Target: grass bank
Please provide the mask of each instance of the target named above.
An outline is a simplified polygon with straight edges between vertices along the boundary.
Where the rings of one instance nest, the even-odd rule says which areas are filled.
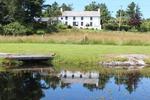
[[[58,44],[40,43],[0,43],[0,52],[13,53],[19,53],[36,54],[48,54],[52,52],[52,53],[56,53],[56,56],[54,60],[54,63],[59,64],[77,65],[79,66],[84,64],[85,66],[92,65],[96,64],[96,62],[99,62],[102,58],[103,55],[110,54],[150,54],[150,46],[123,46],[105,45],[86,45],[68,44]]]
[[[65,30],[67,31],[58,32],[60,33],[55,33],[47,35],[41,35],[23,36],[18,36],[14,37],[10,36],[0,36],[0,42],[3,43],[45,43],[68,44],[94,44],[111,45],[143,45],[145,46],[150,45],[150,33],[146,33],[130,32],[121,32],[113,31],[109,32],[107,31],[103,31],[85,30]]]
[[[102,73],[108,73],[106,74],[113,73],[124,73],[125,71],[121,69],[121,70],[112,69],[104,68],[97,66],[97,62],[101,61],[103,55],[111,54],[115,55],[116,54],[143,54],[150,55],[150,46],[129,46],[111,45],[86,45],[68,44],[59,44],[41,43],[0,43],[0,52],[9,53],[16,53],[35,54],[45,54],[56,53],[56,57],[55,57],[53,62],[56,70],[66,69],[73,70],[78,70],[85,71],[92,70],[96,70]],[[149,76],[150,74],[150,69],[149,67],[141,70],[142,75]],[[3,68],[0,68],[0,70],[3,70]]]

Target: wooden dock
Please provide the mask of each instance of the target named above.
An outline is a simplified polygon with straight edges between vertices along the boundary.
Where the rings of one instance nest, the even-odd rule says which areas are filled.
[[[44,55],[36,55],[30,54],[32,55],[28,54],[10,54],[0,53],[0,58],[2,58],[12,60],[25,61],[46,61],[51,60],[54,56],[54,54]]]

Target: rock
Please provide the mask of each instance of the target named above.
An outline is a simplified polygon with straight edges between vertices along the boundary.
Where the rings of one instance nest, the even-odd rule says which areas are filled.
[[[146,66],[146,63],[144,61],[145,58],[147,58],[149,57],[145,55],[131,54],[129,55],[125,55],[115,56],[117,57],[128,58],[128,61],[124,61],[124,62],[119,61],[105,62],[101,62],[99,63],[103,66],[110,67],[118,67],[119,66],[123,68],[125,66],[130,69],[137,67],[142,68],[144,67],[142,66]]]
[[[144,61],[135,62],[131,62],[127,61],[128,62],[106,62],[100,63],[101,65],[106,66],[145,66],[146,65]]]

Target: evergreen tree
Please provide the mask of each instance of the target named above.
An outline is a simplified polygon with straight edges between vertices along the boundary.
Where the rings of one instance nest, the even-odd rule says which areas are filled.
[[[99,8],[99,4],[98,4],[94,1],[93,0],[90,4],[85,6],[85,11],[97,11]]]
[[[0,24],[5,24],[8,13],[8,10],[6,4],[2,1],[0,1]]]
[[[66,5],[64,2],[61,6],[61,8],[65,11],[72,11],[73,7],[72,9],[72,5],[68,4],[70,5]]]
[[[45,0],[3,0],[3,1],[1,0],[0,2],[1,2],[0,6],[3,10],[0,11],[1,12],[3,12],[3,15],[7,13],[6,17],[11,21],[9,22],[17,21],[21,22],[26,23],[32,22],[35,16],[36,17],[41,16],[42,12],[42,8],[44,1]],[[6,18],[4,17],[0,19]],[[1,13],[0,17],[2,15]]]
[[[100,9],[101,19],[101,23],[103,27],[103,24],[107,24],[111,18],[111,16],[110,12],[107,7],[106,4],[103,3],[99,5]]]
[[[44,13],[44,16],[47,17],[56,17],[60,15],[61,15],[60,7],[58,3],[56,2],[55,2],[47,8]]]
[[[135,14],[131,17],[129,21],[129,25],[133,26],[134,27],[139,28],[142,23],[141,17],[142,15],[140,11],[140,9],[138,5],[137,5],[135,10]]]
[[[107,24],[111,18],[111,16],[110,12],[107,7],[106,4],[102,3],[102,4],[97,3],[93,1],[93,2],[88,5],[85,6],[85,11],[98,11],[98,9],[100,9],[101,21],[102,26],[104,25],[102,24]]]
[[[126,13],[127,12],[129,18],[133,17],[135,15],[136,11],[136,5],[133,1],[130,5],[129,3]]]

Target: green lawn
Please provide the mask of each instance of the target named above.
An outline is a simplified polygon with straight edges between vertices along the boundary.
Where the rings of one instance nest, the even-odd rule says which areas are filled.
[[[58,55],[72,56],[71,58],[75,56],[95,56],[103,54],[120,54],[129,53],[146,54],[150,54],[150,46],[122,46],[104,45],[86,45],[64,44],[58,44],[34,43],[0,43],[0,52],[21,53],[41,53],[47,54],[51,52],[54,52],[60,54]]]
[[[73,45],[67,44],[55,44],[37,43],[1,43],[0,46],[0,52],[17,53],[26,53],[33,54],[31,53],[40,54],[48,54],[52,52],[57,54],[55,61],[60,63],[75,64],[90,63],[97,62],[100,58],[100,56],[107,54],[131,54],[129,53],[136,54],[150,54],[150,46],[122,46],[104,45],[79,45],[71,44]]]
[[[108,69],[96,66],[92,66],[101,60],[101,56],[107,54],[145,54],[149,55],[150,53],[150,46],[122,46],[104,45],[78,45],[72,44],[74,45],[64,44],[59,44],[33,43],[0,43],[0,52],[9,53],[18,53],[37,54],[47,54],[52,53],[50,52],[56,53],[56,58],[55,56],[54,62],[56,70],[64,69],[75,70],[80,70],[84,71],[91,70],[99,70],[100,72],[107,73],[105,72],[109,73],[110,71],[110,69]],[[148,66],[148,68],[141,70],[144,75],[150,75],[150,69]],[[112,70],[116,72],[115,68],[114,70],[113,68]]]

